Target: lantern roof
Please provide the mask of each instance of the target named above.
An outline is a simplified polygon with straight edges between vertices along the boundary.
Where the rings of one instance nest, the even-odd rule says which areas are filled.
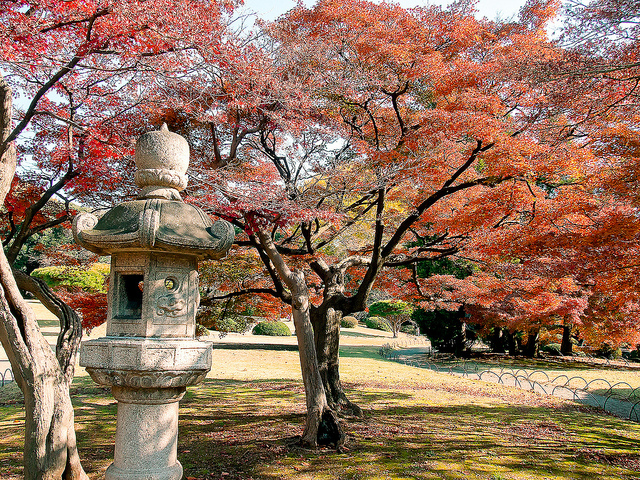
[[[142,189],[138,199],[123,203],[107,211],[100,219],[89,213],[80,214],[74,219],[73,230],[76,241],[85,248],[99,254],[113,254],[119,251],[146,250],[158,250],[196,256],[202,259],[217,259],[225,256],[233,241],[235,233],[232,224],[223,220],[213,221],[198,207],[184,203],[179,193],[187,184],[186,172],[189,158],[189,146],[183,137],[167,130],[166,124],[158,131],[148,132],[140,137],[136,144],[136,182]]]

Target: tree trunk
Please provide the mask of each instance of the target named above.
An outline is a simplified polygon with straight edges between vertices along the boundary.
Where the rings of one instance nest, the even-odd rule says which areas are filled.
[[[402,323],[402,319],[394,318],[393,315],[389,322],[391,326],[393,338],[398,338],[398,333],[400,329]]]
[[[453,340],[453,352],[456,357],[462,357],[465,355],[467,343],[466,322],[462,321],[460,323],[460,329],[458,333]]]
[[[277,251],[269,234],[262,230],[258,230],[257,234],[264,249],[283,282],[287,285],[291,293],[291,302],[294,322],[298,344],[302,375],[305,391],[307,411],[307,416],[305,429],[301,438],[301,445],[314,448],[319,445],[333,445],[339,448],[344,441],[344,436],[336,415],[329,405],[318,364],[313,329],[310,318],[310,308],[309,295],[304,274],[301,270],[291,271]]]
[[[340,444],[342,440],[342,433],[335,414],[329,406],[326,393],[317,360],[313,329],[310,321],[309,304],[309,297],[304,275],[301,271],[294,271],[292,277],[292,301],[293,317],[298,343],[302,374],[306,395],[307,417],[305,429],[300,442],[306,446],[314,447],[318,445]]]
[[[63,332],[68,351],[59,351],[58,357],[54,354],[39,328],[33,312],[21,296],[10,265],[2,249],[0,249],[0,340],[12,366],[15,379],[25,398],[25,415],[24,478],[28,480],[88,479],[80,463],[76,445],[74,426],[74,416],[69,391],[79,339],[67,331]],[[9,135],[11,119],[11,92],[4,80],[0,77],[0,158],[0,203],[3,203],[10,186],[16,167],[16,158],[14,146],[5,142]]]
[[[573,345],[571,337],[573,324],[568,323],[563,326],[563,333],[561,345],[561,354],[569,356],[573,354],[572,349]]]
[[[339,369],[339,358],[340,326],[343,315],[342,311],[332,308],[325,308],[321,307],[313,310],[311,315],[314,332],[319,369],[323,382],[328,402],[331,408],[339,412],[357,416],[363,416],[362,409],[347,398],[341,383]]]
[[[533,330],[528,333],[527,343],[525,350],[525,357],[532,358],[537,356],[539,352],[539,330]]]
[[[33,313],[29,306],[22,299],[3,251],[0,249],[0,275],[2,310],[2,323],[0,327],[0,339],[4,348],[8,355],[17,382],[23,393],[25,400],[25,413],[24,478],[28,480],[45,479],[88,479],[79,461],[74,428],[74,415],[69,392],[69,384],[72,378],[72,365],[67,368],[63,368],[40,331]],[[67,356],[65,351],[64,358],[75,358],[75,351]]]
[[[73,309],[58,297],[54,293],[44,281],[30,276],[13,269],[13,274],[19,289],[27,291],[33,295],[52,313],[58,317],[60,324],[60,332],[57,339],[56,350],[56,355],[62,371],[65,376],[67,383],[71,383],[73,377],[77,354],[82,336],[82,326],[80,317]]]
[[[494,327],[492,332],[491,343],[492,351],[495,353],[505,353],[505,341],[506,339],[502,327]]]
[[[519,344],[516,333],[513,333],[506,329],[504,329],[503,334],[508,351],[510,356],[517,356],[519,353]]]
[[[362,409],[348,399],[344,391],[340,380],[339,363],[340,326],[344,313],[354,313],[348,307],[350,303],[344,294],[344,281],[346,270],[350,267],[366,261],[363,257],[350,257],[330,267],[321,258],[309,264],[324,282],[323,300],[321,305],[311,310],[311,320],[314,327],[316,351],[320,370],[329,405],[335,410],[350,415],[359,416],[363,415]]]

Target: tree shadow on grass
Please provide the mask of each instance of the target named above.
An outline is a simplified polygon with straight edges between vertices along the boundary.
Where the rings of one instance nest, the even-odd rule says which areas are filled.
[[[371,478],[462,479],[523,479],[628,479],[640,477],[640,456],[637,452],[640,425],[609,417],[596,415],[571,404],[559,404],[554,407],[500,402],[480,394],[466,398],[459,404],[434,403],[406,389],[374,388],[363,385],[352,385],[352,398],[366,409],[367,416],[344,423],[348,439],[344,453],[327,450],[310,451],[292,447],[290,438],[303,432],[305,416],[304,392],[300,383],[283,380],[240,381],[208,379],[203,384],[190,388],[181,403],[179,429],[178,457],[183,465],[186,478],[207,479],[367,479]],[[83,381],[73,384],[79,447],[85,467],[93,478],[99,478],[112,460],[115,431],[115,404],[110,394]],[[0,464],[15,467],[21,444],[13,418],[0,413],[5,439],[0,439]]]
[[[374,346],[340,346],[339,353],[341,357],[348,358],[363,358],[376,360],[381,361],[385,361],[386,359],[380,356],[379,353],[380,347]]]
[[[347,331],[343,329],[341,329],[340,334],[342,336],[348,337],[363,338],[382,339],[380,338],[392,340],[392,338],[382,335],[373,334],[351,331]]]
[[[591,479],[595,477],[612,479],[637,478],[640,471],[640,456],[635,452],[640,435],[640,426],[609,417],[599,417],[572,407],[557,408],[502,405],[491,406],[477,405],[436,406],[403,404],[412,396],[395,390],[360,391],[353,397],[368,409],[365,419],[353,419],[344,425],[348,435],[347,452],[339,454],[326,449],[314,452],[292,448],[288,441],[292,435],[301,433],[304,425],[303,392],[279,391],[279,396],[264,390],[255,382],[216,383],[211,381],[185,407],[199,409],[181,418],[180,458],[185,468],[185,475],[197,478],[261,479],[328,478],[334,479],[361,478],[492,478],[537,478]],[[205,393],[208,388],[221,389],[207,402]],[[279,399],[279,405],[272,405],[273,399]]]

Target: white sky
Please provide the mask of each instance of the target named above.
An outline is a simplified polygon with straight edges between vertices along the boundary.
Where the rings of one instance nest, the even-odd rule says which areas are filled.
[[[479,15],[494,19],[499,16],[503,20],[517,15],[525,0],[478,0],[477,5]],[[244,3],[246,9],[256,12],[264,19],[271,20],[284,13],[296,5],[295,0],[245,0]],[[422,6],[431,4],[444,5],[451,3],[450,0],[397,0],[394,2],[406,7]],[[305,5],[310,6],[314,4],[315,0],[304,0]]]

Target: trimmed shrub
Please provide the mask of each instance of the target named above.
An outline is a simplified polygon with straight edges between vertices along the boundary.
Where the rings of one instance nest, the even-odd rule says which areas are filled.
[[[31,276],[41,279],[51,288],[64,287],[72,289],[78,288],[86,292],[101,293],[106,293],[106,280],[110,271],[110,265],[102,263],[96,263],[87,268],[70,266],[54,266],[38,268],[31,273]]]
[[[358,320],[354,317],[350,316],[346,316],[342,318],[341,323],[341,327],[344,328],[355,328],[358,324]]]
[[[367,317],[364,323],[368,328],[375,329],[383,331],[391,332],[391,328],[388,323],[384,318],[380,317]]]
[[[282,336],[290,336],[291,332],[288,326],[284,323],[280,321],[265,321],[257,323],[251,332],[255,335]]]
[[[389,319],[389,317],[405,315],[406,316],[410,316],[415,309],[413,306],[405,302],[397,300],[383,300],[374,303],[369,306],[369,312],[371,316],[378,317],[384,317]]]

